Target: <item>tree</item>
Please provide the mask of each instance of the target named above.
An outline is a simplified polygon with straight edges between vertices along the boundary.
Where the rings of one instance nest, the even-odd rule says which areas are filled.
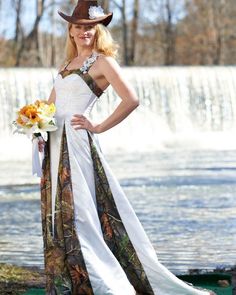
[[[130,0],[98,0],[99,5],[104,7],[105,12],[113,11],[115,15],[114,20],[109,27],[114,37],[121,46],[123,65],[169,65],[176,64],[211,65],[234,64],[236,59],[236,22],[235,18],[236,10],[235,0]],[[70,14],[78,0],[33,0],[29,2],[25,0],[0,1],[0,61],[3,66],[53,66],[61,64],[64,53],[60,48],[64,48],[66,24],[57,14],[57,9]],[[36,7],[32,26],[28,35],[24,26],[25,11],[23,6],[34,3]],[[8,25],[6,13],[12,6],[14,10],[11,27]],[[48,30],[44,31],[40,29],[44,21],[49,22]],[[9,40],[9,27],[13,28],[13,34]],[[139,12],[142,7],[142,13]]]
[[[99,3],[103,8],[104,8],[105,12],[109,12],[110,5],[109,1],[110,2],[109,0],[100,0]]]
[[[20,17],[21,19],[22,4],[22,0],[12,0],[13,4],[13,6],[15,6],[16,13],[15,30],[15,34],[14,41],[15,43],[19,42],[20,38],[20,31],[22,34],[21,28],[22,30],[21,26],[21,22]]]
[[[126,0],[122,0],[122,4],[120,5],[116,0],[112,0],[112,1],[117,9],[118,8],[121,14],[122,29],[123,45],[123,56],[124,64],[127,65],[128,65],[129,61],[128,46],[128,27],[126,13]]]
[[[209,1],[209,8],[210,12],[209,12],[211,19],[211,28],[214,32],[215,40],[215,54],[213,62],[215,64],[224,64],[225,60],[225,35],[226,15],[226,5],[227,5],[225,0],[214,1],[210,0],[212,1]]]
[[[29,34],[25,37],[23,35],[21,46],[18,52],[16,62],[16,66],[19,66],[20,62],[20,60],[22,57],[23,52],[27,52],[27,57],[24,58],[28,58],[28,56],[29,52],[33,53],[35,57],[34,58],[36,62],[37,65],[42,65],[42,61],[40,56],[39,39],[39,25],[45,10],[45,0],[36,0],[36,16],[33,27]]]
[[[166,11],[166,18],[164,22],[164,34],[163,38],[165,49],[165,60],[164,64],[166,65],[170,65],[174,63],[175,61],[175,27],[173,23],[173,5],[171,5],[170,0],[166,0],[164,7]]]
[[[130,54],[128,62],[129,65],[134,65],[135,63],[135,55],[137,40],[138,29],[139,13],[139,0],[134,0],[133,7],[133,14],[131,32],[131,38]]]

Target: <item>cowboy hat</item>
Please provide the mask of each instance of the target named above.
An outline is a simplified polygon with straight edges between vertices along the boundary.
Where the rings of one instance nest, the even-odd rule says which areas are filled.
[[[71,16],[67,15],[60,11],[58,11],[59,15],[67,21],[74,24],[86,25],[93,24],[101,23],[106,26],[109,24],[112,19],[113,15],[113,13],[104,14],[102,7],[97,5],[97,0],[79,0]]]

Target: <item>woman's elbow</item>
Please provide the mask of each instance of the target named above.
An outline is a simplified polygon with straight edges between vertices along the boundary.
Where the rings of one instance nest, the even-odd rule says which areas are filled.
[[[129,97],[125,102],[128,108],[132,110],[138,107],[140,103],[139,99],[136,97]]]
[[[138,107],[140,103],[139,99],[134,99],[132,102],[132,107],[133,105],[134,109]]]

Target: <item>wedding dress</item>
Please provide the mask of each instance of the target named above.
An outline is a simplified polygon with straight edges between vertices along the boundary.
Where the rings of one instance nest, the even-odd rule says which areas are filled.
[[[41,189],[41,203],[46,283],[46,294],[50,295],[59,294],[88,294],[103,295],[107,294],[118,295],[146,294],[169,295],[210,295],[210,290],[195,287],[179,279],[158,261],[157,255],[150,241],[118,181],[112,172],[99,145],[98,135],[84,129],[75,130],[70,121],[74,114],[83,114],[88,116],[94,105],[103,92],[88,73],[90,68],[96,60],[99,54],[94,52],[85,62],[82,68],[75,70],[64,70],[57,75],[54,82],[56,97],[56,117],[58,129],[48,134],[48,139],[44,148],[44,157],[42,166]]]

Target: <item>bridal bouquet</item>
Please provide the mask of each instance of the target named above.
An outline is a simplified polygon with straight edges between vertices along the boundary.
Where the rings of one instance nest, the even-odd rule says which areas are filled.
[[[48,104],[44,101],[37,100],[32,104],[26,105],[20,109],[17,113],[17,119],[12,123],[16,126],[16,130],[12,133],[21,133],[26,134],[29,138],[31,134],[33,137],[37,137],[41,136],[47,142],[47,131],[53,131],[57,129],[56,122],[54,117],[56,110],[54,103]]]
[[[28,104],[23,107],[17,112],[17,116],[16,120],[12,122],[16,128],[13,133],[17,133],[26,134],[30,138],[31,135],[33,144],[32,147],[32,171],[33,175],[36,173],[38,177],[42,177],[42,163],[44,156],[44,152],[42,152],[41,161],[38,150],[38,146],[39,138],[42,137],[46,142],[48,138],[48,132],[57,130],[56,121],[54,117],[56,110],[54,103],[49,104],[45,101],[41,100],[37,100],[32,104]]]

